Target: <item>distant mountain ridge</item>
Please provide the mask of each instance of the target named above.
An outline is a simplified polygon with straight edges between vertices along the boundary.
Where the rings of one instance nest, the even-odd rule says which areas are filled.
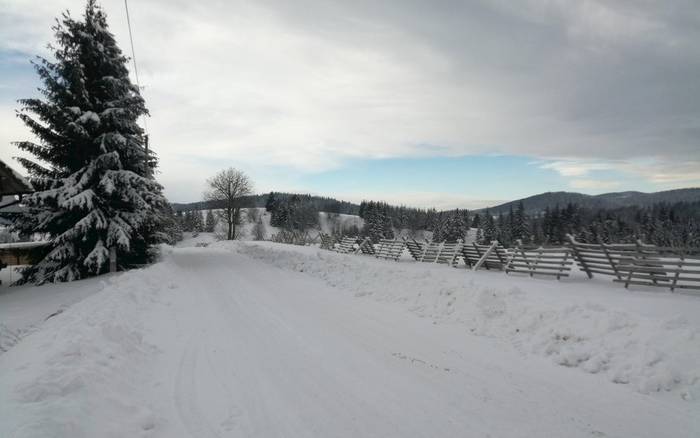
[[[590,195],[574,192],[547,192],[493,206],[487,208],[491,214],[507,213],[512,205],[514,211],[521,200],[528,214],[536,214],[542,212],[548,207],[552,208],[558,205],[562,207],[569,203],[573,203],[585,208],[602,209],[611,209],[623,207],[636,206],[644,207],[659,203],[700,202],[700,188],[686,188],[648,193],[635,191],[615,192],[596,195]],[[299,196],[307,196],[319,211],[357,215],[361,206],[357,204],[327,197],[297,194]],[[188,203],[172,203],[174,211],[201,210],[222,207],[211,203],[201,201]],[[268,194],[246,196],[242,203],[242,207],[264,207],[267,200]],[[275,192],[283,196],[291,196],[294,194]],[[475,213],[484,212],[485,208],[471,211]]]
[[[569,203],[573,203],[586,208],[597,208],[606,209],[633,206],[644,207],[659,203],[696,202],[700,201],[700,188],[686,188],[648,193],[633,191],[607,193],[598,195],[589,195],[573,192],[548,192],[520,199],[487,208],[491,214],[507,213],[511,208],[516,209],[519,202],[523,202],[526,212],[530,214],[542,212],[548,207],[552,208],[558,205],[562,207]],[[479,209],[480,213],[487,209]]]

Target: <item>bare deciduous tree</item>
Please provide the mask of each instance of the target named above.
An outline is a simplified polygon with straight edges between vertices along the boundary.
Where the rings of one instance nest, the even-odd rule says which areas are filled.
[[[220,207],[218,214],[220,218],[227,224],[227,240],[233,240],[235,237],[235,228],[240,216],[241,204],[240,206],[241,197],[252,194],[252,183],[246,174],[233,168],[229,168],[219,172],[213,177],[207,180],[207,184],[209,188],[204,194],[205,200]]]

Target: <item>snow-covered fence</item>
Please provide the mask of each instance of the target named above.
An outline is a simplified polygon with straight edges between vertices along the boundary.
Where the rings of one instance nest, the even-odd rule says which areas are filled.
[[[632,285],[667,287],[673,291],[677,289],[700,290],[700,249],[662,248],[638,242],[631,244],[592,244],[577,242],[573,236],[568,236],[569,244],[557,247],[526,246],[519,240],[514,248],[505,248],[497,240],[488,245],[458,242],[418,242],[413,239],[392,240],[383,239],[375,247],[369,238],[360,239],[355,236],[344,236],[337,245],[329,235],[320,234],[321,247],[345,254],[365,254],[398,261],[406,247],[414,260],[421,262],[438,263],[456,267],[461,256],[467,267],[476,270],[483,269],[525,274],[531,277],[536,275],[551,276],[557,279],[570,276],[573,266],[577,266],[591,278],[596,274],[613,276],[615,282],[624,283],[625,287]],[[308,235],[297,232],[280,232],[272,238],[277,242],[304,245],[314,242]]]
[[[456,266],[458,263],[458,259],[461,255],[461,249],[463,244],[461,240],[455,242],[451,242],[443,241],[441,249],[435,261],[436,263],[445,264],[449,266]]]
[[[488,270],[503,270],[507,262],[508,256],[508,251],[496,241],[490,245],[482,245],[474,242],[470,244],[464,244],[461,249],[463,259],[468,268],[477,269],[482,267]]]
[[[365,237],[359,244],[359,250],[362,254],[371,255],[375,255],[376,252],[371,240],[369,237]]]
[[[580,269],[586,273],[589,278],[593,278],[593,274],[608,275],[616,277],[618,280],[622,280],[624,275],[618,268],[621,263],[629,259],[640,258],[656,258],[658,252],[655,246],[651,245],[646,245],[639,241],[632,244],[607,244],[603,243],[593,244],[579,242],[571,235],[567,235],[572,251],[575,260]]]
[[[406,240],[405,243],[415,261],[424,262],[446,264],[450,266],[456,266],[458,262],[462,245],[462,241],[452,242],[443,241],[441,242],[428,242],[421,244],[413,240]]]
[[[539,275],[543,275],[554,276],[558,279],[569,275],[573,263],[570,259],[571,248],[567,247],[551,247],[547,248],[543,247],[529,248],[523,246],[522,241],[518,240],[516,247],[512,249],[505,268],[505,273],[524,273],[530,276]]]
[[[429,262],[431,263],[436,262],[441,250],[442,246],[442,242],[430,242],[423,245],[423,251],[418,261],[423,262]]]
[[[291,244],[303,246],[308,245],[314,243],[316,239],[311,237],[308,232],[282,230],[270,237],[273,242]]]
[[[401,256],[406,245],[405,241],[401,240],[396,240],[382,239],[379,243],[375,255],[376,257],[385,259],[398,261]]]
[[[321,241],[320,248],[323,249],[331,250],[334,248],[335,240],[331,235],[323,233],[319,233],[320,241]]]
[[[418,242],[414,239],[407,239],[406,237],[405,241],[406,247],[414,260],[419,261],[423,253],[424,247],[428,242],[422,243]]]
[[[617,271],[623,275],[623,279],[615,278],[615,282],[624,283],[627,289],[630,284],[637,285],[659,287],[668,287],[672,292],[676,289],[700,290],[700,248],[691,249],[683,248],[663,248],[655,247],[655,258],[645,254],[622,260],[617,266]]]
[[[335,249],[336,252],[347,254],[352,253],[356,253],[358,248],[355,248],[358,238],[354,237],[344,236],[341,240],[338,245]]]

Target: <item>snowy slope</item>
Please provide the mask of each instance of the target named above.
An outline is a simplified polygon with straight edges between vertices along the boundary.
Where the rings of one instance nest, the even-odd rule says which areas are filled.
[[[700,298],[666,293],[630,292],[601,281],[561,282],[512,277],[486,272],[473,273],[429,264],[383,262],[369,257],[341,255],[308,247],[296,247],[269,243],[219,242],[202,247],[168,249],[163,261],[148,268],[104,278],[104,288],[51,318],[0,357],[0,436],[272,437],[277,436],[310,437],[451,437],[456,436],[551,437],[696,437],[700,432],[699,359]],[[207,235],[186,241],[191,246],[212,240]]]
[[[10,285],[21,277],[14,267],[9,267],[0,271],[2,282],[0,286],[0,355],[28,334],[40,328],[45,321],[83,299],[104,289],[108,276],[77,282],[43,286],[39,287],[28,285],[19,287]]]
[[[319,225],[321,233],[330,234],[351,234],[355,228],[361,230],[364,225],[364,220],[356,215],[341,214],[333,213],[319,212]]]
[[[311,237],[315,237],[319,232],[329,234],[333,234],[334,230],[344,234],[353,232],[354,228],[361,230],[365,222],[359,216],[353,215],[319,212],[319,224],[317,229],[308,231]],[[264,239],[269,240],[272,236],[280,231],[278,227],[273,227],[270,223],[271,215],[263,208],[243,208],[241,211],[241,219],[239,240],[254,240],[254,231],[255,221],[251,220],[253,216],[262,220],[264,231]],[[223,235],[225,232],[225,224],[219,223],[217,227],[217,233]],[[252,215],[249,213],[253,211]]]

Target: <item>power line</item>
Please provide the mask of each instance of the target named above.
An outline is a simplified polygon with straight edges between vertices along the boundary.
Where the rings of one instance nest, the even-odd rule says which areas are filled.
[[[124,0],[127,21],[129,33],[130,43],[135,76],[136,82],[140,93],[142,89],[140,83],[135,52],[133,39],[133,35],[128,6],[128,1]],[[144,126],[144,130],[147,136],[148,134],[147,123],[145,114],[143,118]]]
[[[133,61],[135,77],[139,93],[141,92],[141,88],[140,84],[133,40],[133,34],[130,19],[127,0],[124,0],[127,21],[129,33],[130,43],[132,54],[132,61]],[[151,177],[151,170],[149,162],[149,140],[146,116],[143,116],[144,130],[144,140],[145,158],[144,165],[146,177]]]
[[[125,8],[130,40],[131,49],[132,53],[132,58],[137,85],[140,90],[140,85],[136,59],[133,40],[132,30],[129,13],[127,0],[124,0]]]

